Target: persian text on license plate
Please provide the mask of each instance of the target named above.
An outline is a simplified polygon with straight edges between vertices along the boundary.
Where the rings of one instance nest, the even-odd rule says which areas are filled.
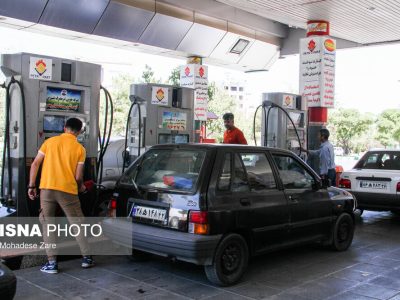
[[[379,189],[387,189],[387,183],[385,182],[377,182],[365,181],[361,181],[360,183],[360,187],[362,188]]]
[[[164,209],[160,209],[148,207],[140,206],[134,206],[133,210],[132,211],[132,216],[136,217],[149,219],[159,221],[164,221],[166,217],[166,210]]]

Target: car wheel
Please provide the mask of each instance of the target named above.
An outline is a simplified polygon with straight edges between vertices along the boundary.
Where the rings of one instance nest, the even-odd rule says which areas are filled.
[[[337,219],[334,225],[333,231],[333,235],[332,248],[338,251],[343,251],[348,249],[352,242],[354,234],[354,222],[350,214],[346,213],[342,213]]]
[[[247,244],[244,238],[238,234],[229,234],[222,240],[216,250],[212,265],[204,266],[206,275],[209,281],[220,286],[228,286],[238,282],[244,273],[248,263],[249,253]]]
[[[15,294],[16,290],[16,282],[17,282],[15,274],[9,269],[4,265],[0,263],[0,291],[1,299],[8,300],[12,300]]]
[[[132,254],[129,256],[128,254],[128,259],[133,262],[139,262],[148,261],[151,255],[150,253],[149,253],[134,249],[132,249]]]

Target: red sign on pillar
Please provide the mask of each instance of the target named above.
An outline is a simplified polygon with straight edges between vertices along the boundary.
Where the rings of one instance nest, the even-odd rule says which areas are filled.
[[[300,94],[306,99],[309,109],[309,118],[310,122],[327,123],[327,109],[334,106],[335,65],[336,41],[329,37],[329,22],[321,20],[311,20],[307,22],[307,38],[300,39]]]

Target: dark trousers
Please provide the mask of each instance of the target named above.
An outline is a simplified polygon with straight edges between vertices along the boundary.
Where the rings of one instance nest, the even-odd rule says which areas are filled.
[[[327,176],[331,183],[331,186],[336,186],[336,170],[334,169],[329,169],[328,172]]]

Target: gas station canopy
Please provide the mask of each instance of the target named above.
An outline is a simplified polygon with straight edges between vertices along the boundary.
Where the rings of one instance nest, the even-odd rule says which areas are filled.
[[[330,22],[331,35],[337,39],[337,49],[395,42],[400,41],[400,2],[388,0],[377,1],[357,0],[352,1],[342,0],[288,0],[284,1],[274,0],[156,0],[5,0],[0,1],[0,26],[6,26],[29,32],[54,35],[60,37],[101,44],[123,49],[173,57],[186,58],[192,56],[202,56],[204,63],[250,72],[269,69],[279,57],[298,53],[299,39],[306,36],[305,28],[308,20],[325,20]]]

